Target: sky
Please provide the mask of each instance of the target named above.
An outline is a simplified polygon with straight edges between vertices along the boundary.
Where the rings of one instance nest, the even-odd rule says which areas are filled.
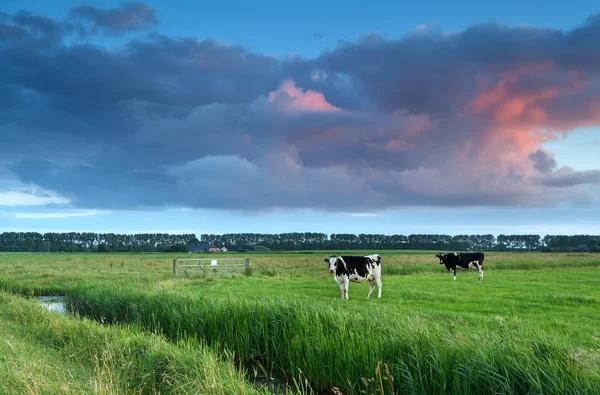
[[[207,8],[199,2],[154,0],[145,2],[0,0],[0,231],[154,233],[270,233],[293,232],[413,234],[600,234],[600,7],[596,1],[460,1],[378,2],[370,5],[357,1],[251,2],[219,1]]]

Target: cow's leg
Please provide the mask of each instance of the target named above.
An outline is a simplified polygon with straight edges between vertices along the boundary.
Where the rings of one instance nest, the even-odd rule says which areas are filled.
[[[478,279],[479,280],[483,281],[483,276],[484,278],[482,265],[479,264],[478,266],[478,270],[479,274]]]
[[[344,284],[343,280],[338,280],[338,285],[340,289],[340,298],[343,299],[344,299]]]
[[[346,277],[344,279],[344,283],[345,299],[348,299],[349,280],[349,279],[350,278]]]
[[[453,268],[453,280],[456,280],[456,268],[457,267]]]
[[[369,279],[370,290],[368,294],[368,298],[370,298],[374,290],[375,286],[375,284],[374,279]]]
[[[381,298],[382,292],[382,283],[381,276],[378,276],[376,279],[377,286],[378,290],[378,298]]]

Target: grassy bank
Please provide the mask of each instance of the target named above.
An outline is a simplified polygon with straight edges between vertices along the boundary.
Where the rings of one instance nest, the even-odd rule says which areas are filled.
[[[45,311],[33,301],[0,292],[0,332],[3,340],[0,344],[0,394],[79,394],[83,393],[106,394],[192,393],[215,394],[265,394],[269,392],[252,387],[232,364],[197,342],[180,342],[174,344],[157,335],[153,335],[132,327],[106,327],[88,320],[78,320]]]

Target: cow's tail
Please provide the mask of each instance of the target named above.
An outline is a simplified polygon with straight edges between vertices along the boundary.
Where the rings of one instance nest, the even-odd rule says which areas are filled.
[[[479,265],[482,266],[484,261],[484,253],[480,253],[480,260]]]

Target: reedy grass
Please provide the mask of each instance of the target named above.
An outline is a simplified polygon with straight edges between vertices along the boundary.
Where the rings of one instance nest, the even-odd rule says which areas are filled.
[[[112,394],[200,393],[205,394],[268,394],[267,390],[254,388],[244,378],[241,372],[235,368],[226,354],[217,354],[198,342],[181,340],[176,345],[159,335],[141,331],[139,326],[119,327],[106,327],[86,319],[78,320],[45,311],[34,302],[0,292],[0,329],[4,336],[4,344],[0,345],[2,363],[0,367],[0,393],[5,394],[79,394],[83,393]]]
[[[324,391],[336,387],[345,393],[356,393],[367,386],[390,393],[393,384],[399,393],[433,394],[527,394],[532,393],[555,394],[585,394],[600,393],[600,380],[597,358],[587,364],[575,359],[567,343],[538,332],[534,326],[515,325],[509,320],[500,323],[500,330],[473,330],[469,327],[452,327],[420,315],[401,316],[361,311],[353,311],[341,302],[333,305],[316,304],[306,300],[268,299],[263,301],[228,298],[213,299],[199,296],[183,296],[170,293],[152,294],[126,288],[107,287],[102,289],[82,290],[69,297],[69,303],[74,310],[82,314],[108,323],[121,322],[136,322],[151,331],[159,331],[174,341],[184,338],[198,339],[220,349],[232,352],[248,366],[259,365],[272,375],[278,375],[288,382],[306,380],[312,388]],[[382,378],[381,363],[385,363],[387,381]]]

